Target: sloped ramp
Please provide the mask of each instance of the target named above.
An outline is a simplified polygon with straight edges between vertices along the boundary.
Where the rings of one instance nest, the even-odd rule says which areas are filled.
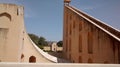
[[[28,62],[28,61],[32,55],[33,56],[36,57],[36,62],[39,63],[72,63],[70,61],[65,59],[59,58],[56,57],[51,55],[46,52],[45,52],[42,50],[37,46],[36,45],[30,38],[26,32],[25,33],[25,37],[24,35],[25,40],[24,43],[25,41],[24,45],[25,43],[23,50],[23,54],[24,54],[29,57],[24,58],[24,61],[21,62]]]
[[[26,30],[24,24],[24,8],[23,6],[19,6],[14,4],[0,4],[0,10],[1,8],[0,13],[0,62],[23,62],[27,63],[31,62],[40,63],[57,63],[57,57],[52,56],[43,51],[36,46],[32,41],[26,32]]]
[[[36,62],[41,62],[42,63],[46,62],[51,63],[57,63],[58,61],[57,62],[57,57],[55,57],[51,55],[50,55],[42,50],[38,47],[35,45],[35,44],[30,38],[26,32],[24,34],[24,39],[23,52],[24,57],[22,61],[20,62],[28,62],[29,59],[30,61],[30,57],[33,56],[36,58]],[[28,57],[25,57],[26,56]]]

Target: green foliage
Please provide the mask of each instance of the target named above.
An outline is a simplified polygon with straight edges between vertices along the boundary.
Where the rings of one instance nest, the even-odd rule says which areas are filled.
[[[33,42],[41,49],[43,49],[44,46],[48,46],[48,44],[45,38],[43,37],[38,37],[37,35],[33,34],[28,34]],[[63,45],[63,41],[60,41],[56,44],[60,47],[64,46]]]
[[[41,49],[43,49],[44,46],[48,45],[45,38],[44,37],[40,37],[40,39],[37,35],[33,34],[28,34],[33,42]]]
[[[44,52],[54,52],[51,50],[44,50]]]
[[[63,45],[63,41],[59,41],[58,43],[57,41],[57,45],[60,47],[64,46]]]
[[[40,45],[44,45],[44,46],[48,45],[45,38],[44,37],[40,37],[38,43]]]
[[[42,49],[45,47],[42,45],[38,45],[39,48]]]
[[[39,37],[37,35],[33,34],[28,34],[33,42],[37,45],[38,45],[38,43]]]

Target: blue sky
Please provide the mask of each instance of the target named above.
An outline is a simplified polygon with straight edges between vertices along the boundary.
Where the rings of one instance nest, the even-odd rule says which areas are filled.
[[[11,3],[20,5],[24,6],[25,10],[24,12],[25,12],[24,18],[25,22],[25,27],[26,25],[27,32],[36,34],[36,35],[45,37],[47,40],[52,41],[57,41],[62,40],[63,30],[63,0],[0,0],[0,3]],[[108,24],[120,30],[120,0],[72,0],[71,5],[72,5],[83,11],[92,16],[102,21],[103,21]]]

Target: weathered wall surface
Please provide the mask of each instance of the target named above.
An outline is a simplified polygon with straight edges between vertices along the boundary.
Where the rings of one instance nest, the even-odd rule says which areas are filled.
[[[97,25],[93,25],[95,24],[90,22],[95,22],[96,24],[96,21],[93,21],[87,17],[85,15],[81,14],[69,6],[65,6],[64,9],[64,22],[63,41],[64,57],[72,61],[72,62],[81,63],[120,63],[120,59],[119,61],[120,55],[118,55],[120,52],[120,46],[119,46],[120,44],[119,37],[118,40],[113,37],[101,29],[102,28],[97,27]],[[100,21],[99,23],[101,23]]]
[[[52,47],[48,46],[44,46],[43,50],[48,51],[52,50],[50,48]]]
[[[0,62],[29,62],[46,63],[50,63],[57,62],[57,58],[48,54],[44,52],[35,45],[31,40],[26,32],[24,25],[24,8],[22,6],[18,6],[13,4],[0,4]]]
[[[21,56],[24,55],[24,57],[20,59],[24,59],[20,62],[29,62],[30,57],[33,56],[36,58],[36,62],[39,63],[49,63],[53,61],[51,61],[46,58],[41,54],[39,52],[33,45],[35,43],[30,42],[32,41],[30,40],[28,35],[26,34],[28,33],[25,33],[24,38],[24,42],[23,49],[22,47],[23,53],[22,52]]]
[[[48,51],[52,50],[51,49],[51,47],[49,46],[45,46],[43,49],[43,50]],[[63,47],[58,47],[57,45],[56,50],[57,51],[62,51],[63,49]]]
[[[24,28],[23,24],[24,20],[23,19],[23,7],[19,6],[11,5],[13,4],[9,4],[3,5],[5,4],[0,4],[0,49],[1,47],[0,52],[0,60],[3,62],[7,61],[8,62],[12,61],[15,62],[19,61],[20,59],[19,60],[20,56],[20,49],[19,46],[20,48],[22,44],[22,40],[20,36],[21,34],[22,36],[23,26]],[[18,15],[18,11],[20,9],[21,11]]]

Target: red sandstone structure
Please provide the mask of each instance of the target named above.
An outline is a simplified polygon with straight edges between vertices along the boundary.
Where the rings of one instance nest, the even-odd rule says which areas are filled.
[[[64,9],[64,28],[63,41],[64,47],[63,45],[64,51],[64,57],[67,59],[71,60],[72,62],[79,63],[120,63],[120,31],[119,31],[104,23],[94,18],[75,8],[69,5],[70,1],[71,0],[65,0]],[[0,4],[0,60],[0,67],[2,67],[7,64],[5,63],[7,62],[11,62],[30,63],[57,63],[64,60],[62,60],[56,57],[50,55],[44,52],[35,45],[29,37],[26,31],[24,24],[24,9],[22,6],[18,6],[13,4]],[[14,67],[18,66],[19,65],[14,63]],[[71,65],[66,65],[69,67],[71,67]],[[2,64],[1,62],[6,62],[1,65]],[[62,63],[62,67],[64,66]],[[6,67],[9,66],[8,64]],[[24,64],[21,65],[24,66]],[[29,65],[29,66],[33,67],[30,65]],[[56,66],[59,67],[59,65]],[[57,65],[52,65],[55,66]]]
[[[63,41],[64,57],[69,60],[75,63],[113,63],[117,64],[120,63],[120,31],[104,23],[103,22],[96,19],[90,16],[74,7],[70,5],[68,5],[70,1],[71,0],[64,0],[64,20],[63,37]]]

